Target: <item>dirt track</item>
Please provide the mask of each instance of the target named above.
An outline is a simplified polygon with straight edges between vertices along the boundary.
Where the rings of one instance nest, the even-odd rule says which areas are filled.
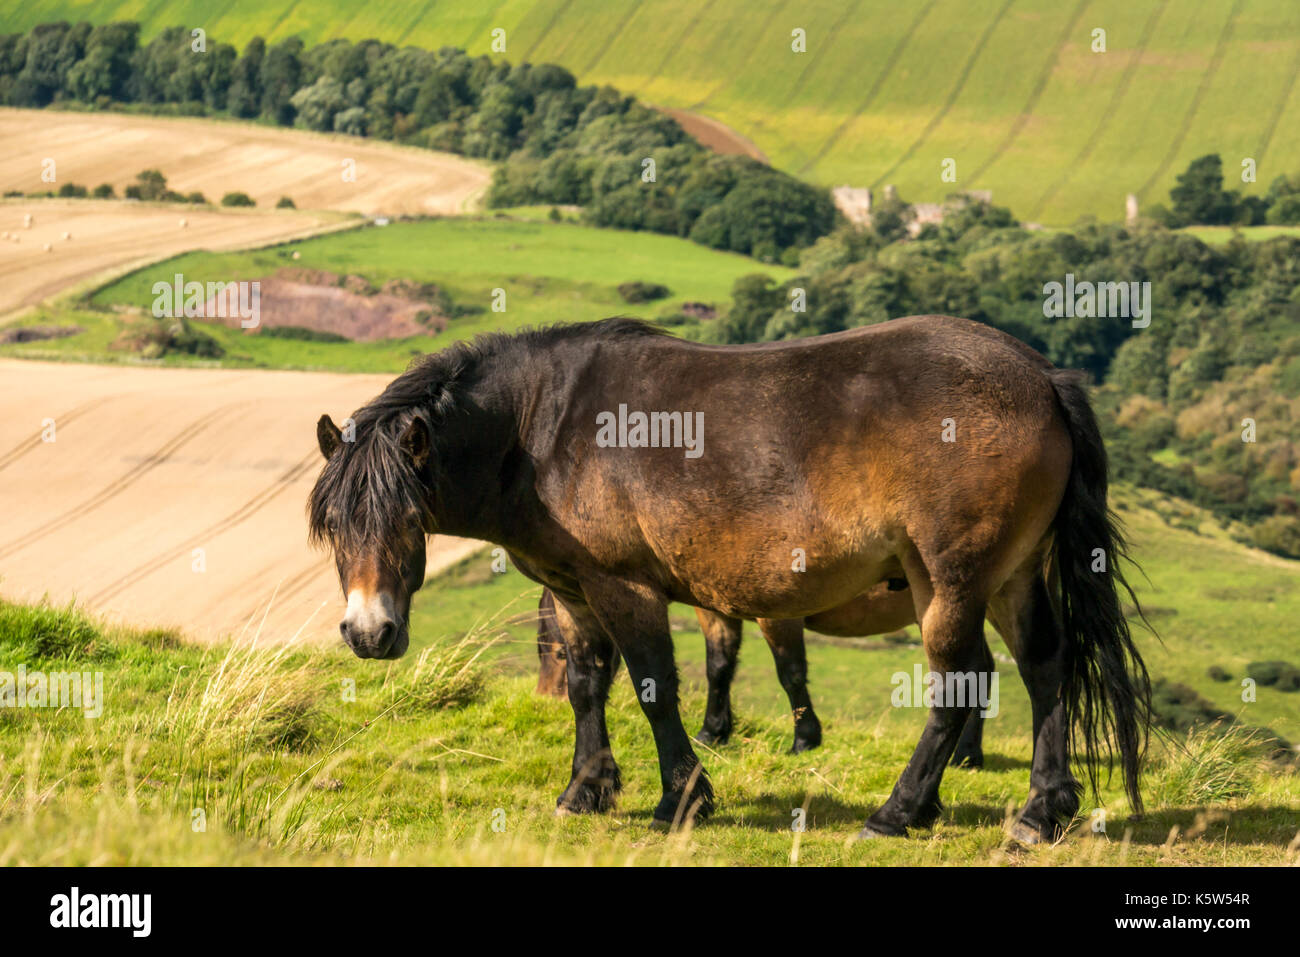
[[[331,561],[306,545],[305,499],[322,463],[314,439],[315,420],[325,411],[339,420],[382,389],[390,377],[311,373],[109,367],[0,360],[0,594],[16,600],[76,600],[91,610],[133,624],[175,626],[202,640],[257,627],[269,603],[263,637],[285,641],[308,621],[305,638],[335,642],[343,603]],[[479,543],[438,536],[429,544],[429,575],[477,548]],[[54,419],[54,442],[42,442],[43,420]]]

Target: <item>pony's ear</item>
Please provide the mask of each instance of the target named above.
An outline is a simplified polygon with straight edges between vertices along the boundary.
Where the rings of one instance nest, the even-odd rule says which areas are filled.
[[[317,427],[317,436],[320,449],[325,459],[329,459],[342,443],[341,431],[327,413],[318,420]]]
[[[416,415],[407,426],[400,439],[400,445],[403,450],[411,459],[417,470],[423,469],[429,457],[431,442],[428,426],[423,417]]]

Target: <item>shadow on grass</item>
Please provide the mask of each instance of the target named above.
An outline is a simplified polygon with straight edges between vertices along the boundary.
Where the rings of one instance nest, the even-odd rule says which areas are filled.
[[[732,802],[716,811],[706,824],[739,825],[782,831],[790,830],[794,810],[802,807],[807,795],[801,792],[790,791],[783,794],[769,793],[746,797],[738,802]],[[834,795],[818,794],[812,798],[807,809],[808,828],[859,829],[883,802],[846,802]],[[1006,818],[1006,808],[989,805],[964,803],[944,808],[940,820],[953,825],[968,827],[1001,826]],[[917,829],[916,833],[925,834],[926,829]]]
[[[766,793],[745,796],[738,800],[730,801],[715,812],[707,823],[736,826],[744,825],[780,831],[789,831],[794,810],[803,807],[807,792],[790,791],[782,794]],[[809,827],[861,826],[878,805],[867,803],[845,802],[832,795],[815,795],[809,803],[807,815]]]
[[[1276,807],[1235,809],[1205,807],[1163,810],[1136,817],[1113,818],[1108,831],[1112,840],[1120,840],[1127,831],[1131,843],[1150,846],[1166,844],[1172,828],[1178,827],[1177,842],[1206,841],[1245,846],[1264,844],[1286,846],[1294,840],[1300,825],[1294,808]],[[794,810],[803,807],[807,793],[793,790],[781,793],[767,792],[727,802],[702,826],[745,826],[781,832],[790,830]],[[807,823],[810,828],[858,829],[881,803],[844,801],[838,795],[815,795],[808,804]],[[946,806],[939,820],[949,826],[969,828],[1002,828],[1008,817],[1007,807],[969,802]],[[631,810],[628,816],[639,824],[650,825],[651,808]],[[1071,830],[1071,838],[1088,836],[1087,821]],[[915,835],[926,835],[926,829],[916,829]]]
[[[1012,757],[986,752],[984,756],[984,764],[982,768],[975,770],[994,771],[1021,770],[1032,770],[1032,762],[1028,759]]]
[[[1294,840],[1300,828],[1300,814],[1292,807],[1253,807],[1234,809],[1202,806],[1182,809],[1164,809],[1122,819],[1108,828],[1112,837],[1121,837],[1126,830],[1131,832],[1129,839],[1133,844],[1162,845],[1168,841],[1172,828],[1178,827],[1177,841],[1199,840],[1236,845],[1271,844],[1286,846]]]

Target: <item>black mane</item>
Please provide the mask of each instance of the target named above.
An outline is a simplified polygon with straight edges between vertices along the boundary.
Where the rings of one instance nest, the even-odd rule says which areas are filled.
[[[634,318],[616,317],[592,322],[561,323],[511,334],[491,332],[418,358],[378,396],[353,413],[354,441],[344,442],[325,464],[308,498],[309,537],[314,545],[331,545],[339,555],[374,554],[391,565],[398,559],[394,551],[413,520],[426,529],[432,528],[427,479],[418,472],[400,446],[400,437],[413,418],[422,416],[436,440],[438,424],[457,411],[461,388],[485,358],[505,356],[504,368],[520,367],[508,359],[516,353],[521,361],[539,348],[571,340],[599,342],[618,338],[665,335],[665,330]],[[330,528],[330,515],[340,517],[335,528]]]

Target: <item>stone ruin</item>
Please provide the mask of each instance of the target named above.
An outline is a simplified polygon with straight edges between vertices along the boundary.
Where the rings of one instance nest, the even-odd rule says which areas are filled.
[[[849,222],[862,227],[870,226],[873,197],[871,189],[841,185],[832,189],[832,197],[837,207]],[[945,203],[918,203],[910,205],[914,215],[908,226],[908,235],[915,238],[926,225],[942,223],[949,205]],[[992,204],[992,190],[968,190],[959,194],[974,202]],[[897,201],[898,196],[896,186],[889,184],[883,188],[883,199],[887,202]]]
[[[835,204],[849,222],[859,226],[869,225],[872,205],[872,193],[870,189],[841,185],[832,189],[832,197]]]

